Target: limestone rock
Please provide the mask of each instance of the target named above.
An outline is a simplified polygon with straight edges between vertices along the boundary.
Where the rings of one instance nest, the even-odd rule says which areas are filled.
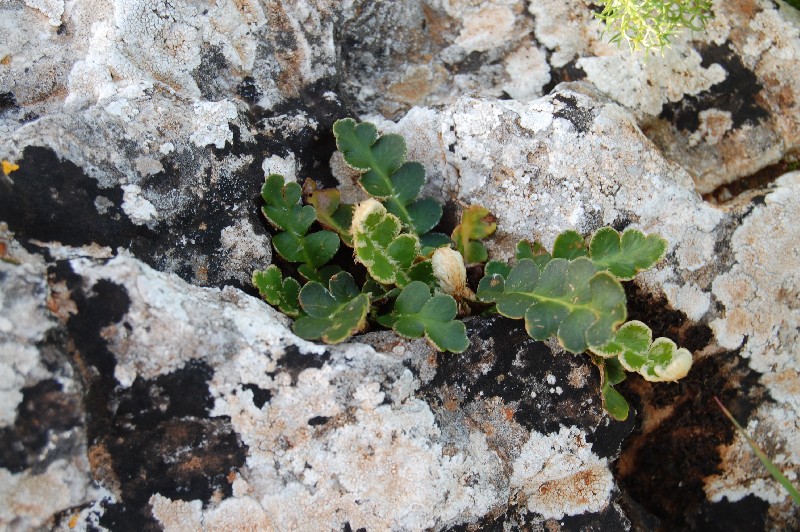
[[[663,158],[637,127],[632,116],[616,103],[601,98],[584,84],[564,84],[549,96],[528,104],[467,97],[436,111],[410,113],[391,130],[415,139],[417,130],[439,131],[439,150],[447,159],[429,158],[427,168],[433,179],[443,184],[442,191],[461,205],[480,204],[497,216],[498,233],[488,242],[492,255],[510,257],[519,239],[538,239],[550,248],[557,233],[571,228],[587,235],[602,226],[631,227],[660,234],[670,242],[667,257],[658,267],[639,276],[629,291],[631,318],[659,324],[661,332],[693,350],[698,367],[679,386],[685,393],[699,384],[699,371],[722,372],[714,386],[696,392],[710,403],[705,405],[665,385],[661,392],[637,382],[638,393],[667,395],[673,403],[689,400],[692,407],[662,419],[658,430],[650,426],[640,445],[653,446],[672,429],[687,424],[715,439],[722,429],[729,439],[734,435],[724,422],[691,421],[691,416],[719,416],[710,402],[715,394],[757,409],[750,419],[780,466],[796,476],[797,448],[796,444],[800,363],[797,304],[800,275],[797,265],[797,230],[791,220],[800,215],[798,172],[783,175],[770,189],[756,191],[725,207],[713,206],[695,193],[689,174]],[[710,501],[738,501],[747,496],[775,505],[768,511],[779,521],[794,513],[785,497],[754,461],[747,468],[730,457],[716,470],[716,446],[695,458],[703,473],[692,480],[690,471],[673,482],[705,489]],[[685,503],[662,500],[658,513],[687,507]],[[425,136],[419,146],[411,140],[409,153],[431,149]],[[701,526],[703,517],[691,516],[681,525]],[[766,393],[777,406],[759,405]],[[738,438],[735,457],[745,452]],[[637,444],[626,459],[636,460]],[[653,465],[652,475],[659,475],[660,466]],[[766,504],[754,512],[766,513]],[[637,477],[634,469],[624,474]]]
[[[342,53],[346,77],[345,88],[362,111],[399,119],[411,106],[450,103],[467,91],[491,98],[505,94],[518,101],[530,101],[547,94],[558,82],[585,79],[629,109],[649,138],[671,159],[683,165],[691,174],[700,193],[707,193],[787,158],[796,158],[798,147],[798,80],[794,73],[800,62],[800,15],[791,7],[762,0],[731,3],[714,2],[714,16],[705,31],[678,34],[663,55],[654,54],[644,63],[642,54],[631,55],[626,47],[611,46],[602,37],[603,27],[585,1],[546,0],[528,3],[514,0],[483,2],[429,0],[416,2],[379,2],[345,22],[344,32],[348,37]],[[383,35],[403,35],[384,43]]]
[[[0,266],[0,416],[0,496],[4,502],[0,508],[0,526],[9,529],[30,529],[52,525],[54,516],[69,509],[89,504],[105,495],[93,482],[87,450],[85,413],[82,407],[83,386],[67,360],[65,332],[50,312],[70,312],[49,295],[45,264],[40,257],[26,253],[11,237],[5,228],[0,228],[0,239],[4,252]]]
[[[798,349],[797,173],[772,181],[798,153],[799,15],[782,3],[754,0],[717,4],[706,32],[676,36],[672,49],[645,62],[601,41],[602,27],[584,1],[465,0],[238,2],[11,0],[0,4],[0,158],[19,163],[19,170],[0,177],[0,217],[15,235],[2,231],[0,263],[1,402],[3,527],[96,527],[317,528],[581,527],[623,529],[629,524],[706,530],[708,525],[798,529],[798,514],[712,404],[718,395],[790,476],[798,476]],[[695,369],[679,384],[654,386],[632,377],[620,388],[635,407],[640,425],[619,450],[631,424],[612,423],[600,410],[596,376],[587,360],[529,340],[516,323],[476,317],[467,326],[474,345],[460,356],[446,356],[388,333],[373,333],[334,349],[303,342],[289,332],[288,321],[251,296],[250,273],[272,262],[269,233],[257,209],[265,171],[342,186],[353,201],[359,192],[337,156],[330,129],[337,117],[369,114],[381,129],[406,135],[410,159],[422,161],[430,176],[424,192],[447,202],[445,230],[465,204],[482,203],[498,216],[498,234],[488,243],[493,256],[508,257],[518,238],[538,238],[548,246],[563,228],[588,234],[603,224],[660,232],[671,244],[667,260],[629,286],[630,315],[695,352]],[[712,193],[723,205],[707,203],[697,193]]]
[[[2,116],[0,128],[9,138],[3,153],[19,159],[26,145],[45,143],[100,180],[113,167],[115,176],[136,185],[149,174],[133,162],[142,157],[168,165],[177,157],[195,159],[204,146],[257,141],[258,133],[242,119],[249,103],[270,110],[340,92],[341,98],[360,112],[396,118],[413,106],[451,103],[464,92],[530,101],[548,93],[558,82],[586,79],[630,110],[647,135],[673,160],[685,165],[703,194],[784,160],[796,159],[798,140],[797,70],[800,59],[800,16],[791,7],[762,0],[732,3],[716,2],[706,31],[679,33],[666,53],[644,60],[602,40],[602,25],[584,2],[494,0],[485,2],[430,0],[383,2],[308,0],[300,3],[224,2],[204,10],[190,3],[116,1],[112,2],[6,2],[2,8],[5,35],[0,72]],[[171,206],[153,204],[159,212]],[[93,136],[92,150],[84,149]]]
[[[4,37],[0,52],[0,158],[23,163],[13,179],[1,178],[0,210],[21,237],[75,244],[76,235],[104,246],[129,248],[158,269],[175,272],[201,285],[249,284],[249,270],[267,265],[271,259],[269,239],[261,231],[257,210],[241,208],[256,198],[265,158],[298,156],[295,170],[318,175],[320,144],[331,144],[319,138],[343,112],[335,88],[335,49],[332,40],[336,19],[347,14],[347,3],[319,1],[308,4],[275,3],[268,6],[258,1],[220,2],[206,9],[193,2],[116,1],[3,3],[0,12]],[[68,228],[53,223],[60,208],[71,210],[77,223]],[[308,99],[307,114],[295,113],[294,103]],[[42,11],[61,22],[50,26]],[[261,116],[247,116],[251,108],[262,110]],[[27,227],[21,227],[20,218],[28,218]]]
[[[530,339],[519,327],[500,318],[473,319],[468,326],[474,345],[460,356],[433,353],[425,344],[406,345],[391,334],[375,334],[368,338],[379,350],[357,343],[336,347],[320,346],[298,339],[288,330],[287,320],[265,304],[233,288],[215,289],[192,287],[176,276],[155,271],[130,256],[95,259],[84,255],[57,261],[50,269],[49,282],[59,289],[58,305],[70,307],[63,315],[67,341],[60,351],[84,372],[86,421],[92,476],[111,493],[92,507],[75,507],[82,499],[62,502],[61,523],[73,517],[112,529],[122,523],[141,526],[158,523],[169,531],[187,525],[211,527],[216,523],[235,523],[244,528],[290,529],[293,525],[315,528],[371,527],[409,529],[440,528],[477,522],[542,523],[550,519],[589,526],[603,521],[624,528],[629,523],[615,502],[618,492],[609,466],[633,424],[614,422],[603,412],[599,394],[599,377],[585,357],[574,357]]]

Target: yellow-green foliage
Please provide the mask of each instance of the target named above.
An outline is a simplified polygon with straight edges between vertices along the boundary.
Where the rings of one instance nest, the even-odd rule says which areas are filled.
[[[647,52],[652,49],[660,51],[669,46],[671,37],[685,29],[698,31],[703,29],[706,23],[712,16],[710,0],[609,0],[599,3],[604,10],[596,16],[606,23],[604,34],[610,35],[610,42],[619,44],[626,42],[632,52],[643,50]]]

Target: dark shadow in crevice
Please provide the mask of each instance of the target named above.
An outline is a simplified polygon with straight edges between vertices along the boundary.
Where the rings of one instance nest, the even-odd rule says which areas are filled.
[[[702,196],[705,201],[715,205],[727,205],[740,199],[745,195],[749,193],[755,197],[748,197],[748,201],[758,201],[758,192],[766,189],[777,179],[786,173],[800,169],[800,162],[784,160],[766,167],[750,175],[742,177],[731,183],[722,185]]]

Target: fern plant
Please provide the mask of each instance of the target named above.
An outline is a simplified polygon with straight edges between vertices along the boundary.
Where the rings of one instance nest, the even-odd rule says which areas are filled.
[[[574,230],[559,234],[550,252],[540,242],[519,241],[514,263],[491,260],[481,240],[496,231],[496,218],[482,206],[467,206],[450,237],[433,231],[442,217],[442,206],[434,199],[418,197],[426,179],[423,165],[406,161],[406,143],[400,135],[378,135],[375,125],[346,119],[335,122],[333,131],[346,163],[361,173],[359,184],[371,197],[354,206],[342,202],[337,189],[321,189],[310,179],[301,186],[278,175],[268,175],[262,190],[264,216],[277,231],[272,241],[278,255],[288,264],[283,272],[276,264],[253,273],[253,282],[264,299],[294,320],[293,331],[302,338],[336,344],[370,327],[388,327],[404,338],[424,338],[438,351],[462,352],[470,346],[464,323],[457,318],[477,312],[495,312],[509,318],[524,320],[525,330],[536,340],[555,338],[565,351],[577,354],[588,352],[601,373],[601,389],[606,410],[616,419],[627,419],[629,405],[613,387],[625,378],[625,372],[637,372],[650,381],[674,381],[686,375],[691,365],[691,354],[665,338],[652,339],[652,332],[644,323],[627,320],[626,296],[621,283],[656,264],[667,250],[664,239],[629,228],[621,234],[612,228],[601,228],[587,241]],[[342,244],[352,249],[353,262],[361,266],[365,279],[360,288],[351,274],[331,262]],[[474,290],[468,285],[465,264],[483,266],[484,275]]]
[[[606,26],[604,33],[610,35],[610,42],[620,45],[624,42],[628,45],[632,53],[641,50],[648,52],[652,50],[662,51],[669,46],[671,38],[684,29],[698,31],[703,29],[706,23],[713,15],[711,10],[712,4],[711,0],[606,0],[598,3],[604,9],[596,16],[604,22]]]

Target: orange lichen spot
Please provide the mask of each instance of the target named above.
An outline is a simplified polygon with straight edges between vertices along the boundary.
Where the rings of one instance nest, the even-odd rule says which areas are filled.
[[[206,265],[200,265],[196,270],[196,277],[199,282],[203,284],[208,284],[208,276],[209,270]]]
[[[11,62],[11,57],[10,55],[6,55],[1,59],[0,60],[0,65],[4,65],[5,66],[10,64]]]
[[[230,471],[228,475],[227,476],[227,480],[231,485],[236,480],[237,476],[235,471]]]
[[[72,314],[77,313],[77,307],[75,303],[71,298],[71,292],[64,282],[56,283],[51,280],[50,285],[50,292],[46,301],[46,307],[54,316],[63,321],[68,320]]]
[[[69,528],[72,529],[76,527],[78,523],[79,518],[79,514],[75,514],[73,515],[72,515],[68,523]]]
[[[406,104],[413,105],[420,103],[427,96],[432,92],[436,85],[433,81],[433,71],[426,65],[417,65],[409,68],[400,80],[389,85],[387,92],[393,97]]]
[[[563,478],[549,480],[541,484],[538,488],[536,494],[538,500],[548,505],[559,505],[567,501],[578,507],[592,507],[601,499],[605,500],[605,495],[608,491],[608,479],[602,467],[596,466],[578,472]]]
[[[19,166],[11,162],[4,159],[3,159],[1,163],[0,163],[2,166],[2,170],[3,174],[8,175],[12,172],[13,172],[19,169]]]
[[[17,265],[20,264],[19,261],[14,258],[9,252],[9,246],[7,242],[3,240],[0,240],[0,259],[1,261]]]
[[[432,367],[437,367],[437,354],[434,350],[427,358],[427,363]]]
[[[57,299],[52,297],[48,297],[46,301],[46,308],[53,314],[57,314],[59,310],[59,307]]]
[[[444,405],[445,409],[451,412],[456,411],[459,405],[457,400],[455,398],[449,397],[444,401],[443,407]]]
[[[514,417],[515,411],[513,408],[507,407],[503,409],[503,413],[506,419],[506,420],[511,421]]]

